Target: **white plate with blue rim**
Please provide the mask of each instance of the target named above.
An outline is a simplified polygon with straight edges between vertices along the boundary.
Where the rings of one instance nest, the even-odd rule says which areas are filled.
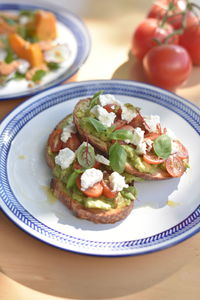
[[[19,227],[34,237],[50,245],[66,250],[82,254],[104,256],[123,256],[144,254],[160,250],[177,244],[197,233],[200,229],[200,193],[199,186],[200,170],[199,166],[200,132],[200,109],[188,101],[170,92],[146,84],[128,81],[116,80],[100,80],[75,83],[71,83],[44,92],[31,98],[20,105],[3,120],[0,126],[0,202],[3,212]],[[135,202],[135,206],[130,215],[124,220],[114,224],[95,224],[89,221],[78,219],[59,201],[51,201],[46,191],[51,178],[51,172],[47,166],[45,159],[45,148],[48,136],[56,124],[68,114],[72,112],[74,107],[78,100],[91,96],[99,90],[103,90],[107,93],[112,94],[122,102],[129,102],[140,107],[145,115],[156,114],[160,115],[162,126],[171,128],[188,149],[190,158],[190,169],[179,179],[175,178],[157,182],[145,182],[135,183],[138,190],[138,198]]]
[[[67,54],[64,61],[60,65],[59,69],[49,72],[44,76],[39,84],[33,84],[33,82],[25,79],[15,79],[9,80],[4,85],[0,85],[0,100],[6,100],[30,96],[60,84],[73,76],[80,68],[86,60],[89,54],[91,47],[91,41],[89,33],[86,26],[80,18],[66,9],[59,13],[54,9],[47,8],[25,4],[0,3],[0,13],[10,13],[18,15],[20,12],[35,11],[41,9],[52,12],[56,16],[57,22],[56,24],[57,28],[57,37],[55,40],[56,44],[65,44]],[[0,56],[5,57],[4,52]]]

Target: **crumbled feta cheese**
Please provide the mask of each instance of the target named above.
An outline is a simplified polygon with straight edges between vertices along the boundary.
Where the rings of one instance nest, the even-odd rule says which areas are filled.
[[[27,60],[21,59],[16,60],[21,63],[20,64],[17,69],[19,72],[19,73],[24,74],[26,73],[30,66],[29,62]]]
[[[109,94],[102,94],[104,95],[100,95],[99,98],[99,99],[101,106],[104,106],[110,104],[115,104],[121,106],[121,102],[114,97],[116,96]]]
[[[108,166],[109,164],[110,166],[110,161],[102,155],[98,154],[97,154],[95,158],[97,159],[95,160],[103,164]]]
[[[128,186],[129,185],[125,183],[125,177],[121,176],[119,173],[115,172],[113,172],[109,177],[110,184],[112,188],[112,191],[115,192],[121,191],[124,189],[122,188],[127,188]]]
[[[145,140],[146,144],[147,148],[146,146],[148,152],[149,151],[150,151],[152,147],[153,143],[154,142],[150,139],[147,139]]]
[[[128,123],[132,121],[132,120],[137,114],[137,113],[133,111],[134,110],[128,108],[128,107],[124,105],[120,108],[122,108],[121,119],[127,121]]]
[[[171,144],[171,154],[174,154],[178,152],[179,150],[179,148],[178,143],[174,142],[173,141],[172,139]]]
[[[87,169],[81,176],[81,190],[86,190],[90,187],[91,187],[95,184],[99,182],[103,179],[103,173],[102,171],[95,168],[90,168],[92,169]]]
[[[135,129],[133,133],[133,139],[132,143],[137,146],[138,145],[143,142],[144,138],[144,131],[140,129],[142,128],[139,127],[135,128]]]
[[[64,127],[61,135],[61,139],[64,143],[67,142],[67,141],[71,136],[72,133],[76,133],[76,128],[74,124],[72,123]]]
[[[145,125],[146,122],[146,125],[148,126],[146,126],[150,133],[151,132],[156,132],[157,130],[157,125],[161,124],[160,123],[160,117],[157,115],[151,115],[149,116],[145,116],[143,117],[145,122],[144,125]]]
[[[65,44],[61,44],[63,45],[57,45],[52,48],[48,50],[44,51],[44,57],[46,62],[51,62],[60,63],[65,61],[69,58],[70,52],[68,46]]]
[[[141,155],[142,154],[146,154],[147,144],[144,142],[142,142],[138,144],[136,148],[136,150],[137,154]]]
[[[169,136],[171,140],[176,140],[177,138],[173,131],[169,128],[166,128],[166,133],[165,134]]]
[[[63,148],[65,149],[60,150],[58,154],[55,158],[55,163],[61,166],[62,169],[66,169],[67,168],[71,165],[75,158],[75,154],[72,150],[68,148]]]
[[[95,105],[91,110],[91,111],[101,123],[105,126],[109,127],[113,124],[116,117],[116,114],[112,112],[106,112],[108,111],[99,105]]]

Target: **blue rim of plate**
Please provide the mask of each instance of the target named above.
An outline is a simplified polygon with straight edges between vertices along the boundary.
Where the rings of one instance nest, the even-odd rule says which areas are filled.
[[[46,84],[36,88],[29,91],[27,90],[23,92],[18,93],[14,95],[12,94],[7,96],[5,95],[0,96],[0,100],[9,100],[16,99],[29,96],[32,96],[50,88],[54,87],[71,78],[77,72],[87,59],[89,55],[91,48],[91,40],[88,29],[80,18],[71,12],[66,9],[63,9],[64,16],[54,10],[48,9],[41,6],[27,5],[29,4],[0,3],[0,11],[5,10],[11,10],[15,11],[24,10],[30,10],[43,9],[51,12],[55,14],[57,18],[57,20],[63,24],[70,30],[74,37],[76,41],[77,45],[77,54],[72,65],[63,73],[58,77],[54,80]]]
[[[46,243],[64,250],[70,251],[82,254],[100,256],[107,256],[111,257],[137,255],[149,253],[167,248],[183,241],[200,231],[200,205],[185,219],[171,228],[157,234],[142,239],[114,242],[91,241],[62,233],[51,228],[40,222],[32,215],[20,204],[20,200],[16,198],[8,181],[7,168],[7,161],[10,148],[15,137],[22,128],[33,118],[43,111],[60,103],[76,98],[84,98],[92,95],[99,90],[103,90],[108,93],[140,98],[144,100],[153,102],[169,109],[177,114],[188,122],[200,136],[200,110],[197,106],[182,98],[174,94],[153,86],[137,82],[122,80],[96,80],[76,83],[72,83],[46,91],[33,97],[20,105],[7,116],[0,125],[0,159],[1,163],[0,174],[0,201],[3,212],[17,225],[26,232],[38,239]]]

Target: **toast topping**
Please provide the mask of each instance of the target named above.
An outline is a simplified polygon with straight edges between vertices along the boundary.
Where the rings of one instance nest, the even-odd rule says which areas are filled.
[[[94,186],[97,183],[101,181],[102,181],[103,177],[103,173],[102,171],[95,168],[90,168],[92,169],[87,169],[81,176],[81,190],[86,190],[90,187]]]
[[[63,148],[65,149],[60,150],[58,154],[55,158],[55,163],[60,166],[61,166],[62,169],[66,169],[67,168],[71,165],[75,158],[75,153],[71,150],[68,148]]]
[[[62,134],[61,135],[61,139],[64,143],[67,142],[67,141],[71,136],[72,133],[76,133],[77,131],[75,125],[72,123],[69,124],[63,128]]]
[[[110,184],[112,188],[113,193],[114,192],[117,192],[121,191],[125,188],[128,188],[129,187],[128,184],[125,183],[125,178],[123,176],[116,172],[113,172],[109,177]]]
[[[105,109],[99,105],[95,105],[91,110],[91,114],[92,112],[98,120],[105,126],[109,127],[113,124],[116,117],[116,114],[113,112],[109,112]]]
[[[102,107],[103,106],[115,104],[120,106],[121,104],[121,102],[114,97],[116,96],[109,94],[104,94],[99,96],[99,101]]]

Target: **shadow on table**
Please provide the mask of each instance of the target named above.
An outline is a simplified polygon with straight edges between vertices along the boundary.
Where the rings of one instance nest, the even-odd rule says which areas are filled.
[[[112,79],[115,79],[132,80],[146,83],[150,83],[144,73],[142,63],[134,58],[134,57],[131,53],[131,51],[129,51],[127,61],[125,62],[116,69],[113,74]],[[197,67],[193,67],[192,71],[187,81],[180,89],[188,88],[196,85],[199,84],[200,80],[200,67],[195,66]]]
[[[22,231],[11,222],[1,213],[1,219],[6,229],[2,231],[7,233],[4,239],[4,243],[1,256],[3,272],[10,278],[27,287],[46,294],[59,297],[77,299],[102,299],[126,296],[130,296],[151,287],[168,278],[193,259],[198,247],[193,242],[193,247],[187,247],[186,242],[180,244],[174,247],[157,252],[140,256],[108,258],[110,257],[100,257],[86,256],[72,253],[52,247],[37,240]],[[13,249],[17,256],[12,255],[12,251],[7,249]],[[5,252],[5,258],[2,256]]]

